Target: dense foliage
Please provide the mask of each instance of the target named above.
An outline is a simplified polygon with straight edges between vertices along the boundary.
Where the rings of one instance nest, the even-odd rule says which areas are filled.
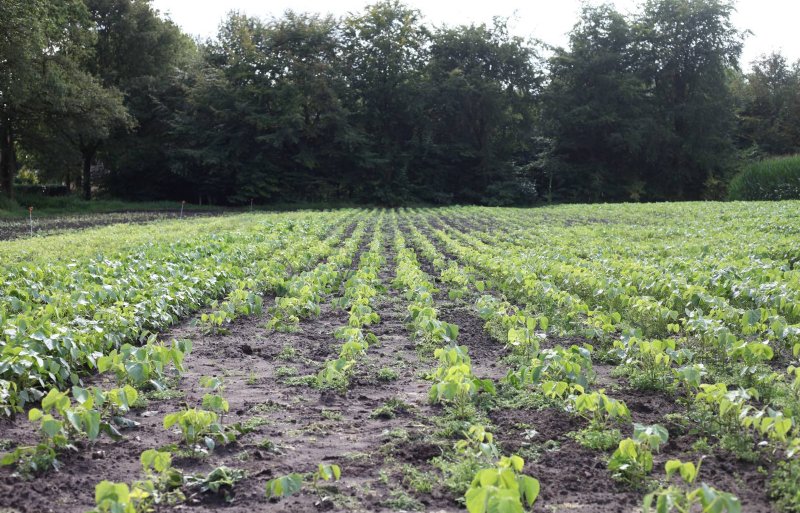
[[[729,198],[736,200],[775,200],[800,199],[800,156],[794,156],[765,159],[748,165],[743,171],[734,177],[729,186]]]
[[[314,201],[393,204],[418,203],[530,203],[538,200],[597,201],[721,198],[741,159],[797,152],[800,147],[800,73],[780,55],[764,56],[747,75],[737,69],[744,35],[732,27],[730,0],[648,0],[629,16],[606,6],[584,8],[565,48],[549,49],[537,42],[512,36],[501,18],[488,25],[430,27],[419,12],[395,0],[382,0],[344,18],[291,12],[264,20],[233,12],[222,21],[216,38],[196,43],[156,11],[148,0],[7,0],[0,5],[0,186],[11,197],[14,183],[62,183],[90,198],[96,191],[127,199],[171,199],[220,204]]]

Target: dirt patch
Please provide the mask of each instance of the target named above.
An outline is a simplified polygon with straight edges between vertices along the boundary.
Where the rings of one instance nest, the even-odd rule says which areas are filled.
[[[97,214],[73,215],[52,217],[33,218],[33,235],[50,235],[61,232],[74,231],[117,224],[142,224],[180,218],[179,208],[174,211],[146,211],[124,212],[112,212]],[[0,240],[9,240],[18,238],[31,237],[31,225],[29,219],[9,220],[0,220]],[[183,213],[183,218],[207,217],[225,215],[224,211],[202,212],[187,211]]]

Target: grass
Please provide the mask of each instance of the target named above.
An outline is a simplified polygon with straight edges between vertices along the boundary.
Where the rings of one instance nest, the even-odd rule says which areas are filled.
[[[800,155],[794,155],[767,159],[752,163],[744,168],[741,172],[732,179],[728,191],[729,199],[736,200],[777,200],[800,199]]]
[[[788,513],[800,513],[800,489],[797,485],[800,480],[800,460],[795,460],[784,461],[779,463],[777,468],[770,480],[768,486],[768,492],[770,497],[773,501],[777,511]]]
[[[398,373],[394,369],[388,368],[381,368],[377,373],[377,379],[382,382],[389,382],[397,380],[399,377]]]
[[[585,429],[567,434],[572,438],[580,445],[586,448],[599,451],[607,451],[617,446],[622,438],[621,432],[617,429],[603,430]]]
[[[13,201],[0,194],[0,219],[23,219],[28,217],[28,206],[34,206],[34,215],[41,217],[53,217],[84,214],[98,214],[114,212],[157,211],[180,211],[180,201],[130,201],[108,198],[85,200],[78,194],[51,197],[17,191]],[[360,208],[366,206],[349,203],[332,203],[275,203],[254,206],[254,210],[279,212],[301,210],[310,210],[314,211],[344,208]],[[198,205],[187,202],[184,206],[185,211],[196,212],[246,212],[250,210],[249,206]]]
[[[82,199],[78,196],[73,195],[57,197],[52,197],[24,194],[18,194],[13,201],[4,197],[0,198],[0,219],[24,219],[28,217],[28,207],[33,206],[35,217],[55,217],[68,215],[91,214],[98,214],[124,211],[128,212],[143,211],[170,211],[179,212],[181,207],[180,202],[172,201],[159,201],[133,202],[114,199],[95,199],[88,201]],[[204,205],[200,206],[187,203],[184,207],[185,211],[196,212],[218,212],[231,209],[217,206]]]
[[[395,417],[398,412],[407,412],[412,407],[401,400],[394,398],[389,400],[383,405],[377,408],[370,413],[370,418],[385,419],[390,419]]]

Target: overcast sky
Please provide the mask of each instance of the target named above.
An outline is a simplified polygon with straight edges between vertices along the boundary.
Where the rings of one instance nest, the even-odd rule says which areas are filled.
[[[512,17],[511,30],[517,35],[534,37],[553,45],[567,45],[566,34],[576,22],[581,0],[504,0],[478,1],[406,0],[406,4],[420,9],[428,23],[451,25],[488,22],[496,15]],[[231,10],[238,10],[246,14],[266,18],[279,15],[289,8],[299,11],[332,13],[338,15],[360,11],[371,1],[363,0],[202,0],[154,0],[153,5],[167,15],[188,33],[204,38],[214,36],[220,21]],[[779,50],[792,61],[800,59],[800,39],[797,35],[797,23],[800,18],[800,0],[739,0],[733,20],[737,27],[753,32],[746,40],[742,61],[745,68],[759,55]],[[615,0],[616,7],[623,12],[634,10],[638,2],[634,0]]]

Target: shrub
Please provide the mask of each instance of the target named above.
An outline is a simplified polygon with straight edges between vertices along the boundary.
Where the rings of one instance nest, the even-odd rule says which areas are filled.
[[[730,200],[777,200],[800,199],[800,155],[771,158],[752,163],[731,180],[728,195]]]

